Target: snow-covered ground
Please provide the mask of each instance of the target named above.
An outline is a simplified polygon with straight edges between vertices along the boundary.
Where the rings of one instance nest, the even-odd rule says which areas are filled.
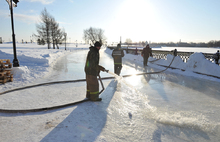
[[[18,114],[10,114],[0,113],[0,137],[2,142],[9,141],[219,141],[220,126],[219,119],[219,110],[220,90],[218,86],[220,79],[194,73],[193,71],[200,72],[220,77],[220,67],[211,62],[206,60],[201,53],[194,53],[186,64],[177,56],[171,66],[183,69],[186,71],[168,69],[165,73],[157,75],[135,76],[128,79],[107,80],[103,81],[106,90],[101,95],[103,102],[89,102],[75,106],[56,110],[36,113]],[[52,78],[57,79],[61,78],[80,79],[84,77],[83,69],[87,51],[88,53],[88,45],[82,45],[76,48],[75,45],[69,45],[66,52],[62,46],[60,50],[54,49],[48,50],[46,46],[39,46],[35,44],[17,44],[17,51],[20,67],[12,69],[14,76],[14,81],[0,86],[1,92],[18,87],[27,86],[35,83],[48,81]],[[0,109],[27,109],[43,107],[48,107],[73,102],[84,99],[86,90],[85,82],[74,84],[57,84],[49,86],[44,86],[10,93],[0,96]],[[158,66],[152,63],[146,68],[142,68],[143,61],[142,57],[125,53],[123,60],[123,64],[122,74],[136,73],[145,71],[150,72],[164,69],[164,67]],[[111,57],[112,50],[103,48],[100,52],[101,57],[100,64],[113,72],[113,63]],[[9,59],[13,60],[13,55],[12,44],[0,44],[0,59]],[[169,65],[173,57],[172,55],[168,55],[168,60],[160,60],[154,63],[165,65]],[[151,58],[148,60],[155,60]]]
[[[21,67],[13,68],[12,67],[12,72],[14,79],[14,81],[0,86],[0,90],[2,91],[19,86],[23,86],[34,81],[39,78],[41,78],[46,75],[49,74],[53,67],[54,63],[61,57],[72,53],[73,50],[77,50],[88,49],[88,45],[81,45],[80,48],[76,48],[75,44],[67,45],[67,50],[63,50],[65,49],[63,46],[58,49],[53,49],[47,50],[47,45],[41,46],[34,43],[32,44],[23,44],[19,43],[21,44],[16,44],[17,50],[17,58]],[[10,59],[11,64],[14,58],[14,57],[12,44],[0,44],[0,59]],[[71,46],[72,48],[68,47]]]

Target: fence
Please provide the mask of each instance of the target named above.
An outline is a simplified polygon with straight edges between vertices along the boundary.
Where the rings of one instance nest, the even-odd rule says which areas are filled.
[[[169,54],[173,55],[173,51],[169,51],[157,50],[152,50],[153,57],[157,59],[166,59],[168,54]],[[187,62],[191,54],[195,53],[193,52],[183,52],[177,51],[177,56],[178,56],[184,61],[182,62]],[[131,54],[141,54],[142,50],[143,49],[137,49],[131,48],[133,49],[125,48],[122,47],[122,49],[126,51],[126,53]],[[211,61],[212,63],[214,60],[213,58],[214,54],[204,53],[203,54],[207,60]],[[113,46],[111,47],[107,47],[110,48],[111,50],[117,47],[113,47]]]

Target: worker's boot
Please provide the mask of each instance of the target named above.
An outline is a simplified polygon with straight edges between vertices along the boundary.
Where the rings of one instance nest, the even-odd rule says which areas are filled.
[[[90,99],[90,92],[88,90],[86,93],[86,98]]]
[[[90,94],[90,100],[93,101],[101,101],[102,99],[103,98],[99,98],[99,94],[98,93],[96,94]]]

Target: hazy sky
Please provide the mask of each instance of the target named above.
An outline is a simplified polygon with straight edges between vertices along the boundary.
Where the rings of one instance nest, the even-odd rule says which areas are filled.
[[[83,41],[83,30],[92,27],[104,29],[108,42],[108,43],[115,42],[119,42],[121,35],[123,43],[128,38],[135,42],[143,41],[160,42],[171,42],[169,41],[177,42],[181,39],[182,42],[207,42],[211,40],[220,40],[220,0],[20,0],[18,7],[14,8],[14,18],[16,41],[30,41],[31,35],[36,32],[36,23],[40,23],[39,16],[44,7],[54,17],[62,29],[63,27],[67,33],[68,41],[75,42],[75,41],[79,42]],[[2,37],[4,41],[8,41],[12,39],[11,23],[9,7],[5,0],[0,0],[0,37]]]

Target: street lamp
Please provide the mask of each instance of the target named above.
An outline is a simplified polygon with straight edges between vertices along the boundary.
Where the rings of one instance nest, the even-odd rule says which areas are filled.
[[[19,0],[9,0],[11,1],[7,0],[6,0],[8,3],[10,8],[11,14],[11,18],[12,32],[13,45],[14,57],[13,63],[13,67],[19,67],[19,62],[17,58],[16,49],[16,43],[14,31],[13,15],[13,6],[17,7],[17,2],[18,4]]]
[[[65,33],[64,37],[65,35],[65,51],[66,49],[66,41],[67,33]]]

